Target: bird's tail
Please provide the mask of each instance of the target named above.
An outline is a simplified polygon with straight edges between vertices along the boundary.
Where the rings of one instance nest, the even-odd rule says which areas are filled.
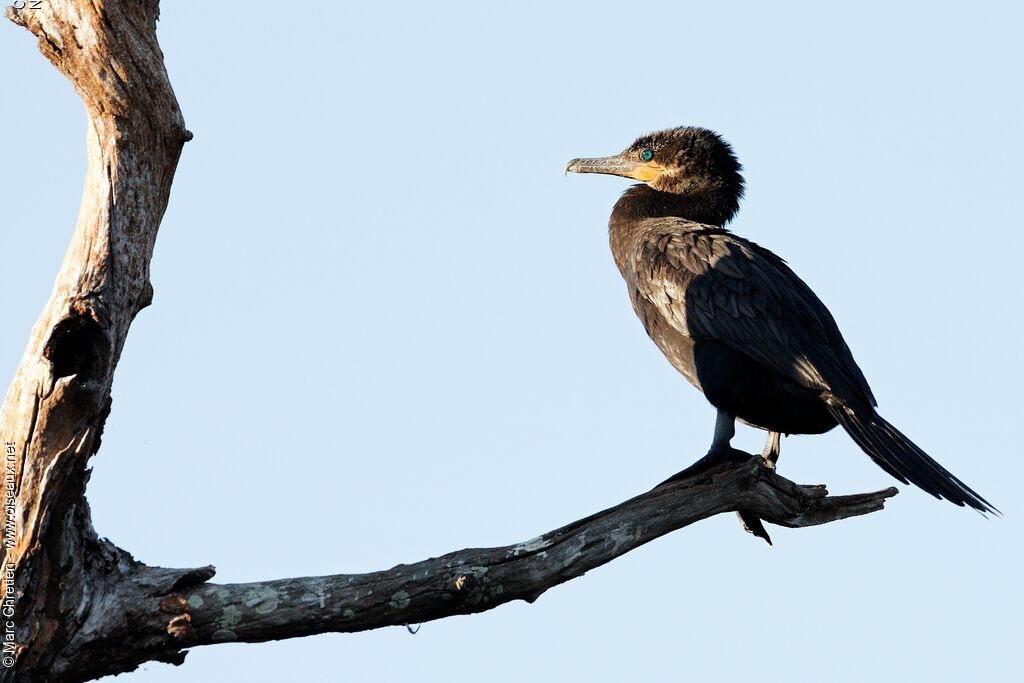
[[[839,423],[860,447],[880,467],[904,483],[912,483],[936,497],[945,499],[959,506],[967,505],[981,512],[1000,513],[996,508],[927,454],[871,408],[854,408],[833,398],[829,403],[829,410]]]

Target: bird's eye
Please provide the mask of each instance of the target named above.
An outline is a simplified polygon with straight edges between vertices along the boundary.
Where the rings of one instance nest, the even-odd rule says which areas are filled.
[[[653,158],[654,154],[653,150],[649,149],[644,149],[640,154],[640,158],[644,161],[649,161]]]

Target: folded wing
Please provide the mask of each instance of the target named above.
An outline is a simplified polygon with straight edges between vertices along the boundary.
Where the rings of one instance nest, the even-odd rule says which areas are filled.
[[[867,382],[854,360],[831,314],[805,283],[775,254],[726,230],[673,218],[647,220],[643,233],[645,237],[636,252],[636,290],[656,307],[666,321],[695,340],[713,340],[723,343],[805,387],[833,395],[847,402],[877,405]]]

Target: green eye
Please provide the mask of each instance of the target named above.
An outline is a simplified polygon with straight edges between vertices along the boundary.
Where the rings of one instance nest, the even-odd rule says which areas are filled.
[[[653,150],[649,149],[645,149],[640,153],[640,157],[644,162],[649,161],[653,158],[654,154]]]

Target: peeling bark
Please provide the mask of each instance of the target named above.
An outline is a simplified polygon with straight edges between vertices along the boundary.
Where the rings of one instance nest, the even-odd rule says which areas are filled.
[[[880,510],[894,489],[854,496],[828,497],[824,487],[801,487],[773,473],[757,459],[721,466],[662,487],[528,542],[499,548],[466,550],[381,572],[226,585],[210,584],[214,568],[169,569],[145,566],[94,532],[85,496],[88,460],[97,452],[110,406],[112,377],[134,316],[152,301],[149,264],[183,143],[190,139],[166,74],[156,35],[158,0],[48,0],[8,7],[6,16],[38,37],[40,51],[71,81],[86,105],[88,171],[77,225],[51,296],[35,326],[0,413],[0,440],[5,446],[5,484],[14,502],[5,508],[5,541],[2,552],[5,619],[16,624],[15,641],[3,654],[17,659],[13,667],[0,667],[1,681],[81,681],[132,670],[145,661],[183,662],[188,647],[228,641],[256,642],[333,631],[358,631],[482,611],[519,598],[531,602],[548,589],[580,575],[666,533],[721,512],[737,510],[746,518],[799,528]]]

